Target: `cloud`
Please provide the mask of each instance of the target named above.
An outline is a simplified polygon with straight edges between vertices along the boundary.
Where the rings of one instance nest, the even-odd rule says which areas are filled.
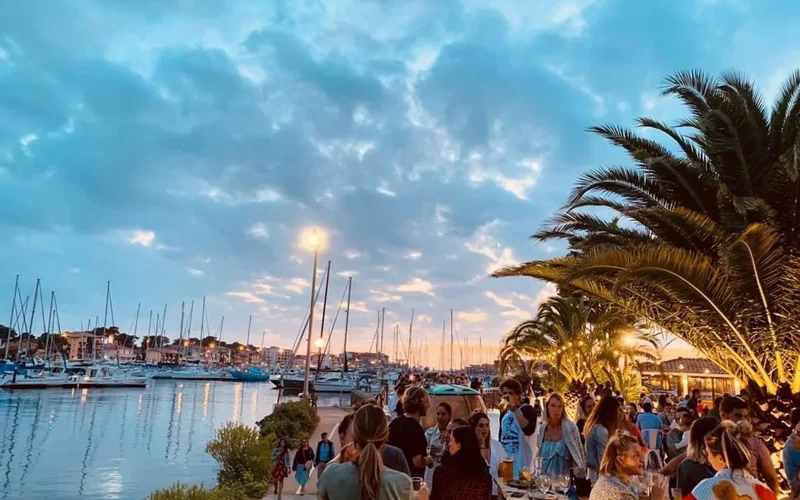
[[[346,258],[351,259],[355,259],[360,257],[363,255],[359,252],[354,250],[350,250],[345,253]]]
[[[422,252],[416,251],[410,251],[405,254],[404,258],[406,259],[413,260],[419,260],[422,256]]]
[[[355,277],[359,275],[359,272],[354,270],[344,270],[346,271],[341,271],[336,273],[337,275],[338,276],[347,278],[351,277]]]
[[[205,275],[204,271],[199,269],[189,268],[188,271],[189,274],[194,277],[201,277]]]
[[[516,308],[512,300],[501,297],[491,291],[487,291],[486,296],[491,299],[499,306],[505,308]]]
[[[352,311],[365,312],[369,312],[369,310],[365,302],[363,301],[359,301],[355,302],[351,302],[350,306],[350,310]]]
[[[429,281],[418,278],[413,278],[412,280],[406,283],[402,284],[397,287],[397,291],[402,292],[424,293],[433,296],[433,284]]]
[[[126,242],[133,245],[139,245],[148,248],[153,247],[155,241],[156,235],[154,231],[136,229],[138,230],[123,231],[122,236]]]
[[[376,302],[380,303],[401,301],[403,298],[402,296],[388,293],[378,290],[369,289],[369,291],[372,295],[371,299]]]
[[[264,299],[257,296],[250,292],[242,292],[228,291],[226,295],[240,299],[247,303],[265,303]]]
[[[495,229],[503,225],[503,222],[499,220],[494,220],[482,226],[475,232],[470,240],[465,243],[467,250],[485,257],[489,260],[486,270],[487,275],[501,268],[518,264],[511,248],[503,246],[492,234]]]
[[[557,295],[557,286],[551,283],[547,283],[537,294],[534,299],[533,310],[537,310],[539,306],[543,303],[548,299]]]
[[[303,278],[292,278],[288,284],[284,285],[285,289],[293,292],[299,294],[304,293],[311,285],[309,281]]]
[[[471,312],[467,311],[459,311],[456,313],[456,317],[459,321],[463,321],[469,323],[478,323],[486,321],[487,317],[488,317],[486,312],[477,309]]]
[[[256,239],[260,239],[265,240],[269,238],[269,231],[265,223],[259,222],[252,225],[247,231],[250,236]]]

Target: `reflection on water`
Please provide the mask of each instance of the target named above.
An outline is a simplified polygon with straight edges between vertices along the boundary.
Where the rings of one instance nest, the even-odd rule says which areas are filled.
[[[191,483],[214,483],[215,464],[204,450],[215,429],[230,420],[252,425],[272,410],[279,393],[268,384],[247,384],[227,382],[179,381],[150,381],[147,389],[63,390],[0,392],[0,499],[141,499],[154,490],[179,480]]]

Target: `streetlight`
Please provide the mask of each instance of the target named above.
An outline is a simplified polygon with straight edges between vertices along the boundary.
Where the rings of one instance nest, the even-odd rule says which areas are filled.
[[[309,387],[311,350],[313,331],[313,320],[315,300],[317,265],[318,254],[323,244],[324,234],[315,228],[310,228],[303,231],[302,238],[302,246],[307,249],[313,251],[313,262],[312,279],[310,301],[307,342],[307,350],[305,362],[305,370],[303,392],[304,398],[308,400]]]
[[[326,344],[325,340],[321,337],[319,337],[314,340],[314,345],[318,352],[318,369],[319,371],[322,367],[322,350],[325,346]]]

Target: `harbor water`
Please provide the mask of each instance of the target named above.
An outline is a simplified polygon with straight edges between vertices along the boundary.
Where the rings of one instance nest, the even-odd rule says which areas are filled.
[[[142,499],[154,490],[179,481],[212,485],[215,480],[215,463],[205,451],[205,445],[212,438],[214,430],[229,420],[252,425],[271,412],[280,392],[267,383],[249,384],[233,382],[150,380],[146,389],[121,389],[0,391],[0,498],[33,500]],[[340,399],[338,395],[320,396],[319,404],[337,404]],[[349,402],[349,393],[340,398],[346,406]]]

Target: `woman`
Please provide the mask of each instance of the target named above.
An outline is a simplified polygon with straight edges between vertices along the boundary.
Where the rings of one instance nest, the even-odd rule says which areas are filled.
[[[491,438],[490,425],[490,421],[487,414],[479,410],[475,410],[468,420],[478,439],[481,455],[488,465],[491,476],[496,480],[498,479],[499,465],[504,454],[504,450],[500,442]],[[492,496],[498,496],[497,484],[493,479],[492,484]]]
[[[616,435],[608,442],[604,452],[599,470],[599,476],[589,496],[589,500],[638,500],[639,496],[630,485],[634,477],[644,475],[642,450],[636,438],[618,431]],[[654,500],[666,500],[667,496],[668,484],[665,477],[658,475],[654,475],[650,498]]]
[[[275,486],[275,494],[279,500],[281,497],[285,478],[289,476],[290,458],[290,454],[287,442],[285,439],[280,439],[277,447],[273,450],[271,459],[272,465],[272,480]]]
[[[591,394],[587,394],[580,400],[576,416],[576,425],[581,435],[582,442],[586,442],[583,435],[585,424],[588,417],[591,413],[596,403],[594,396]]]
[[[355,412],[351,412],[345,416],[339,424],[339,438],[342,445],[340,453],[331,461],[335,463],[343,463],[351,461],[357,457],[357,453],[355,449],[353,437],[353,423]],[[410,476],[410,472],[408,464],[401,449],[385,444],[380,449],[382,459],[384,464],[387,468],[392,469]]]
[[[421,418],[425,415],[430,405],[427,390],[420,386],[410,386],[405,391],[402,398],[403,415],[396,418],[389,424],[389,436],[388,443],[401,449],[404,454],[409,465],[412,477],[424,477],[425,468],[433,463],[432,459],[427,456],[427,443],[425,432],[420,423]]]
[[[385,467],[381,457],[380,448],[388,440],[389,432],[385,415],[382,409],[372,405],[366,405],[358,409],[353,418],[353,441],[356,454],[352,461],[340,463],[331,463],[327,466],[324,474],[318,481],[318,497],[323,500],[414,500],[414,494],[411,478],[404,474]],[[425,500],[427,496],[427,489],[420,490],[420,499]]]
[[[577,425],[566,418],[564,401],[561,395],[554,393],[549,396],[545,406],[545,417],[539,428],[538,447],[542,470],[536,472],[553,476],[561,476],[568,475],[572,468],[585,469],[585,456]]]
[[[434,468],[439,465],[440,459],[449,438],[449,434],[447,429],[452,417],[452,408],[447,402],[442,402],[437,406],[436,413],[436,424],[425,431],[425,435],[428,447],[431,457],[434,461],[432,467],[426,467],[424,478],[427,484],[432,484],[432,480]]]
[[[462,426],[456,428],[451,432],[448,447],[450,459],[445,463],[435,469],[430,500],[484,500],[490,498],[492,487],[492,479],[485,461],[480,452],[477,435],[472,428]]]
[[[596,405],[587,419],[584,430],[586,459],[586,466],[589,471],[590,480],[595,480],[599,472],[601,461],[610,437],[615,435],[621,424],[620,417],[620,410],[621,406],[618,400],[612,396],[604,396]]]
[[[297,482],[300,486],[300,494],[301,496],[305,494],[305,486],[308,481],[315,455],[313,451],[309,445],[307,440],[303,440],[295,454],[292,466],[292,471],[294,471]]]
[[[695,421],[690,428],[686,457],[679,467],[677,475],[677,486],[683,492],[690,493],[703,480],[711,477],[716,473],[707,461],[706,457],[705,436],[717,427],[718,421],[714,418],[706,417]]]
[[[690,500],[720,500],[748,498],[752,500],[776,500],[776,495],[770,488],[753,477],[749,471],[750,454],[743,430],[739,425],[730,421],[723,421],[705,437],[705,443],[708,462],[716,472],[714,476],[700,482],[686,498]]]

